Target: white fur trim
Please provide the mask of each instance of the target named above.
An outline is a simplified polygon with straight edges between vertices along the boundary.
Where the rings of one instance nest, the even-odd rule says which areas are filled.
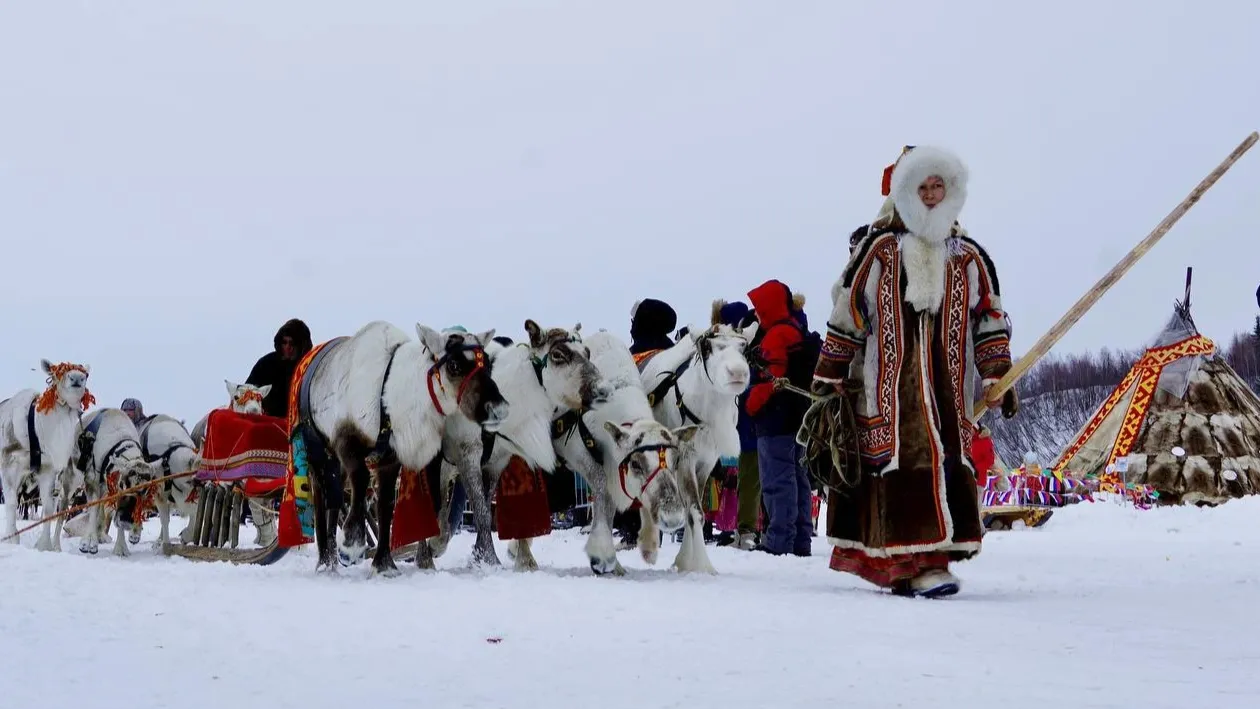
[[[944,295],[945,271],[949,250],[944,242],[933,242],[913,234],[906,234],[899,239],[903,265],[907,281],[905,298],[915,310],[934,314],[938,312]]]
[[[951,152],[932,146],[918,146],[902,157],[892,175],[891,197],[904,224],[911,233],[932,242],[943,242],[949,237],[953,226],[966,201],[969,171],[959,158]],[[918,194],[918,187],[926,178],[937,175],[945,182],[946,198],[932,209],[926,208]]]

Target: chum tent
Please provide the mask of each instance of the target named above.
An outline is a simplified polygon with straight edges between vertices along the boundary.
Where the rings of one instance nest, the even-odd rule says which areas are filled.
[[[1107,399],[1098,407],[1052,467],[1054,472],[1079,476],[1115,473],[1125,482],[1150,485],[1158,491],[1161,504],[1219,504],[1233,498],[1260,492],[1260,400],[1223,358],[1212,341],[1199,333],[1189,313],[1187,301],[1177,302],[1171,320]]]

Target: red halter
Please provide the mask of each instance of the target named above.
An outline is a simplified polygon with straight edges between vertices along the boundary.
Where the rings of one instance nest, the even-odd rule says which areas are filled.
[[[435,380],[438,388],[445,394],[445,389],[441,380],[441,368],[449,359],[449,353],[444,355],[429,369],[427,377],[427,384],[432,403],[439,414],[445,416],[445,412],[436,393],[434,384]],[[470,372],[464,377],[456,394],[456,401],[457,405],[461,404],[467,387],[476,375],[486,368],[486,355],[484,349],[479,346],[470,346],[465,348],[474,351],[474,364]]]
[[[667,459],[667,450],[673,447],[668,445],[658,445],[656,446],[644,446],[633,450],[619,465],[619,481],[621,489],[626,496],[632,499],[631,509],[639,509],[642,505],[640,497],[659,473],[668,468]],[[630,457],[639,452],[654,450],[658,453],[658,465],[647,477],[641,486],[639,495],[632,495],[628,492],[626,480],[629,466]]]

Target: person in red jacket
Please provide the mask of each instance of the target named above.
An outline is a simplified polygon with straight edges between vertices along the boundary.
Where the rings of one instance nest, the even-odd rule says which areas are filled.
[[[749,391],[745,405],[747,413],[752,417],[757,444],[762,493],[769,519],[766,531],[759,549],[777,555],[792,553],[801,556],[809,556],[812,538],[812,493],[806,469],[800,465],[801,447],[795,440],[809,402],[798,394],[782,389],[781,384],[791,378],[794,352],[799,350],[805,339],[802,325],[793,315],[793,297],[789,288],[778,280],[769,280],[748,293],[763,333],[759,350],[769,380],[754,385]]]

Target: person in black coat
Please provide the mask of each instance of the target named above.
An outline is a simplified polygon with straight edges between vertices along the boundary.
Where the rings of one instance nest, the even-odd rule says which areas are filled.
[[[292,377],[299,360],[313,348],[309,327],[302,321],[295,318],[288,321],[278,329],[273,339],[273,350],[260,358],[252,368],[245,382],[258,387],[268,385],[272,387],[262,404],[263,413],[269,416],[287,418],[290,386]]]
[[[634,355],[671,348],[675,343],[670,334],[677,326],[677,313],[671,306],[661,300],[646,298],[635,303],[631,311],[631,339],[630,352]],[[632,548],[636,546],[641,525],[639,510],[628,510],[614,514],[613,527],[620,535],[623,548]]]
[[[674,309],[665,302],[655,299],[648,298],[635,303],[632,309],[631,334],[632,342],[629,349],[633,355],[655,350],[671,348],[675,343],[669,335],[677,326],[677,315]]]

